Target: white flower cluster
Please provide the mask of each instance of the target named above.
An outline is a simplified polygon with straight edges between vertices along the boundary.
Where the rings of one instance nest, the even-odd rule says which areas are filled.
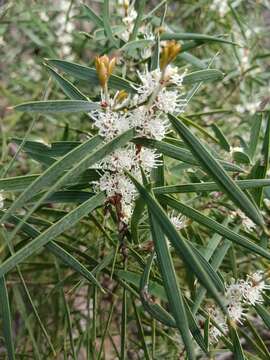
[[[187,226],[187,221],[185,216],[179,215],[175,215],[173,212],[170,217],[170,220],[175,227],[177,231],[179,231]]]
[[[241,211],[242,210],[237,209],[236,211],[231,212],[231,216],[233,219],[237,217],[239,217],[241,219],[242,223],[243,226],[246,231],[254,231],[252,230],[256,229],[256,224]]]
[[[226,288],[226,295],[228,315],[230,319],[237,323],[242,324],[242,320],[246,317],[246,313],[248,309],[248,306],[252,306],[263,303],[263,293],[265,289],[270,289],[270,286],[266,284],[263,277],[263,274],[260,270],[250,275],[247,276],[246,280],[232,281]],[[228,329],[226,322],[226,318],[219,308],[215,306],[211,306],[208,310],[209,314],[215,322],[219,325],[220,329],[216,327],[212,324],[209,331],[211,342],[213,343],[217,342],[219,338],[222,334],[222,332],[226,333]]]
[[[166,113],[178,113],[183,110],[185,101],[181,98],[181,87],[184,75],[178,75],[176,68],[168,66],[165,71],[156,70],[151,72],[147,70],[142,73],[138,73],[141,84],[136,86],[137,95],[127,98],[119,106],[118,93],[112,100],[102,94],[101,109],[93,112],[90,114],[94,121],[94,126],[98,129],[98,133],[104,138],[104,141],[109,141],[131,128],[135,128],[138,136],[161,140],[164,138],[169,126]],[[112,203],[118,202],[119,213],[118,214],[123,222],[128,223],[133,210],[134,202],[136,195],[136,191],[134,186],[130,179],[125,175],[125,171],[129,171],[134,176],[140,179],[141,173],[140,169],[142,168],[146,175],[150,175],[151,170],[155,168],[161,164],[160,155],[153,150],[136,145],[129,145],[124,148],[117,150],[112,154],[108,156],[99,163],[97,167],[101,173],[101,177],[99,181],[94,183],[97,190],[105,191],[108,197],[108,201]],[[167,90],[167,85],[174,90]],[[131,106],[132,110],[128,110],[128,106]]]

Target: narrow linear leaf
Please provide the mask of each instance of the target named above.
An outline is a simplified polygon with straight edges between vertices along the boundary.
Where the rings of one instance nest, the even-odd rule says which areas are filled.
[[[237,43],[218,37],[201,34],[195,33],[168,33],[164,32],[166,33],[161,34],[161,40],[193,40],[203,42],[217,42],[235,45],[239,45]]]
[[[240,207],[243,212],[253,220],[256,224],[260,225],[264,225],[263,219],[257,208],[255,206],[247,196],[228,175],[223,168],[214,158],[209,152],[201,143],[190,131],[183,123],[173,116],[174,115],[169,114],[169,118],[172,124],[180,135],[190,148],[193,154],[197,159],[206,172],[217,182],[235,204]]]
[[[97,75],[96,70],[85,66],[70,62],[56,59],[48,59],[47,62],[61,70],[77,79],[86,81],[92,85],[99,86],[99,81]],[[130,93],[136,93],[133,83],[127,80],[122,78],[115,75],[111,75],[109,81],[109,87],[120,90],[124,90]]]
[[[2,222],[17,209],[24,205],[26,201],[32,197],[38,192],[46,187],[50,187],[59,177],[63,175],[65,170],[69,169],[71,167],[95,148],[102,142],[102,137],[96,136],[83,143],[79,146],[70,152],[63,158],[57,161],[40,176],[34,180],[14,202],[1,218],[1,222]]]
[[[164,155],[186,163],[195,165],[200,166],[200,164],[190,151],[171,144],[153,139],[137,138],[132,141],[137,144],[140,144],[148,148],[153,148],[157,150]],[[231,171],[242,172],[243,170],[238,166],[221,160],[217,160],[226,170]]]
[[[184,78],[183,80],[183,84],[191,84],[199,82],[207,82],[221,80],[224,76],[222,72],[218,70],[212,69],[204,69],[206,70],[201,70],[187,74]]]
[[[158,262],[162,277],[170,308],[176,323],[177,327],[181,334],[187,353],[189,359],[191,360],[195,359],[194,346],[192,343],[189,331],[188,321],[181,292],[179,287],[177,283],[177,280],[170,252],[164,235],[161,229],[159,224],[151,214],[151,209],[149,206],[149,213],[151,227],[151,231],[155,247],[156,255],[157,253]]]
[[[52,77],[60,87],[67,96],[71,99],[78,100],[89,101],[89,99],[83,94],[82,94],[80,90],[76,87],[69,81],[56,72],[56,71],[49,66],[45,64],[45,66],[49,72]]]
[[[146,4],[146,0],[140,0],[138,3],[137,13],[137,17],[136,17],[134,25],[130,38],[131,41],[136,39],[139,28],[143,19],[145,6]]]
[[[82,4],[82,5],[84,12],[89,19],[94,22],[96,26],[103,28],[103,21],[90,7],[85,4]]]
[[[95,110],[99,108],[99,104],[93,102],[81,100],[51,100],[49,101],[42,101],[30,102],[21,104],[14,107],[14,109],[18,111],[29,112],[52,113],[60,113],[83,112],[89,112]]]
[[[15,360],[14,343],[12,334],[11,321],[10,309],[9,302],[8,294],[5,279],[3,275],[0,278],[0,311],[2,319],[3,333],[5,341],[5,345],[7,350],[8,359],[11,360]]]
[[[189,268],[197,276],[199,280],[208,290],[220,305],[223,309],[223,303],[220,294],[217,290],[213,283],[212,279],[210,279],[202,264],[192,250],[189,245],[180,235],[176,230],[169,219],[164,211],[157,201],[152,197],[142,185],[138,183],[136,179],[129,175],[148,207],[150,212],[155,218],[160,225],[162,229],[175,249],[180,254],[183,261]]]
[[[200,192],[206,192],[219,191],[220,189],[219,185],[214,182],[204,182],[200,183],[194,183],[179,185],[164,186],[158,187],[153,188],[153,192],[157,195],[162,194],[179,193]],[[251,180],[236,180],[235,183],[242,189],[249,189],[261,187],[265,187],[270,186],[270,179],[253,179]],[[0,184],[1,186],[1,179]]]
[[[255,253],[262,256],[269,260],[270,260],[270,253],[264,249],[260,246],[252,242],[241,235],[237,234],[233,231],[214,220],[204,215],[200,212],[172,198],[165,195],[160,195],[159,200],[169,206],[178,211],[182,214],[203,225],[210,229],[211,229],[230,240],[243,247],[249,250],[253,253]]]
[[[50,241],[54,239],[65,231],[69,229],[73,226],[83,217],[92,211],[96,208],[102,205],[106,197],[104,193],[99,193],[70,212],[65,216],[51,226],[33,240],[3,262],[0,266],[0,275],[1,277],[20,263],[39,250]]]
[[[103,0],[102,15],[103,13],[103,25],[105,33],[107,36],[107,37],[112,44],[113,46],[117,48],[118,46],[116,39],[114,38],[112,30],[110,24],[110,15],[109,4],[109,0]]]

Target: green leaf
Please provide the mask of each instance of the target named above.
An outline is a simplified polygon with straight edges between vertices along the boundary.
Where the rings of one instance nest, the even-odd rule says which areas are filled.
[[[187,74],[183,79],[183,84],[191,84],[199,82],[206,82],[215,81],[223,79],[224,76],[222,72],[218,70],[212,69],[204,69],[206,70],[201,70]]]
[[[35,175],[30,175],[14,177],[15,178],[10,178],[0,179],[0,189],[4,190],[5,191],[10,191],[14,192],[19,191],[23,191],[38,178],[43,174],[37,174]],[[67,183],[68,186],[71,186],[89,184],[89,182],[97,180],[99,177],[95,169],[88,169],[80,175],[79,175],[77,179],[75,179],[73,183]]]
[[[83,95],[79,89],[78,89],[69,81],[56,72],[56,71],[49,66],[45,64],[45,66],[48,70],[53,79],[54,79],[66,95],[70,98],[76,100],[80,100],[89,101],[89,100],[84,94]]]
[[[47,59],[46,61],[50,64],[70,75],[77,79],[86,81],[92,86],[99,86],[99,80],[95,69],[74,63],[66,61],[54,59]],[[130,93],[137,93],[134,87],[134,83],[115,75],[111,75],[109,81],[109,87],[120,90],[124,90]]]
[[[134,129],[131,129],[115,138],[111,141],[95,151],[87,155],[79,161],[75,162],[75,166],[67,172],[63,174],[61,178],[53,184],[25,215],[22,221],[26,221],[29,217],[38,207],[45,198],[49,196],[62,185],[67,183],[69,181],[74,181],[80,174],[99,161],[104,157],[118,148],[126,144],[130,140],[132,139],[135,133]],[[21,203],[22,205],[22,199],[28,196],[32,196],[29,194],[31,187],[35,185],[33,184],[19,197],[5,213],[4,217],[2,217],[2,221],[6,217]],[[9,242],[12,241],[21,225],[20,223],[12,232],[9,238]],[[38,178],[37,181],[39,187],[44,181],[43,175],[38,183]],[[49,182],[56,175],[55,174],[49,176]],[[54,165],[53,165],[48,171],[52,169]],[[73,152],[79,149],[77,148],[72,152]],[[56,170],[59,170],[58,166]]]
[[[70,212],[65,216],[51,226],[33,240],[26,245],[11,256],[0,265],[0,277],[4,276],[10,270],[33,254],[40,250],[42,247],[73,226],[83,217],[95,209],[103,204],[106,197],[104,193],[99,193],[91,198],[87,201]]]
[[[267,124],[266,128],[265,133],[262,150],[261,153],[261,157],[264,159],[260,159],[255,166],[254,172],[255,172],[254,177],[263,179],[267,177],[267,173],[269,164],[270,154],[270,115],[268,115]],[[259,189],[253,190],[253,196],[258,206],[261,207],[262,203],[263,190],[264,189],[260,188]]]
[[[135,185],[138,191],[146,203],[150,212],[155,218],[170,241],[175,249],[180,254],[183,261],[193,273],[197,276],[199,280],[208,290],[220,305],[223,308],[223,303],[219,293],[213,283],[203,265],[190,247],[187,241],[184,240],[177,231],[158,202],[147,192],[145,188],[141,185],[130,175],[129,176]]]
[[[103,21],[90,7],[85,4],[81,4],[83,8],[85,14],[90,20],[94,22],[96,26],[103,28]]]
[[[180,53],[177,57],[189,63],[195,67],[201,69],[206,69],[207,67],[207,65],[205,63],[195,56],[187,52],[182,53],[181,51]]]
[[[143,48],[151,46],[154,43],[153,40],[141,39],[140,40],[136,40],[128,42],[119,49],[121,51],[130,51],[138,49],[143,49]]]
[[[110,24],[110,15],[109,4],[109,0],[103,0],[102,15],[103,13],[103,23],[105,34],[106,34],[108,39],[114,47],[118,48],[118,44],[115,38],[114,38]]]
[[[7,289],[5,279],[3,275],[0,278],[0,311],[2,319],[3,332],[8,358],[10,360],[15,360],[14,344],[12,336],[11,319],[9,302]]]
[[[248,216],[258,225],[264,225],[263,219],[257,208],[237,185],[228,175],[223,168],[214,158],[209,152],[201,143],[190,131],[183,123],[173,116],[174,115],[169,114],[169,118],[172,124],[180,135],[190,148],[194,156],[199,162],[204,169],[220,186],[227,194],[232,201]]]
[[[17,209],[24,205],[27,200],[28,200],[41,190],[54,184],[57,179],[63,175],[65,171],[69,169],[73,166],[90,152],[101,144],[103,138],[97,136],[90,139],[83,143],[67,154],[64,158],[60,159],[56,162],[35,180],[24,191],[5,213],[4,217],[0,218],[2,222]]]
[[[158,195],[160,194],[181,193],[198,192],[196,193],[202,192],[206,192],[219,191],[220,187],[217,183],[213,182],[204,182],[200,183],[193,183],[180,185],[176,185],[157,187],[153,188],[154,193]],[[236,180],[235,183],[242,189],[249,189],[261,187],[265,187],[270,186],[270,179],[253,179],[251,180]],[[0,184],[1,186],[1,179]]]
[[[257,312],[262,319],[265,324],[268,328],[270,331],[270,315],[268,311],[264,306],[260,304],[256,304],[255,308]]]
[[[138,3],[137,11],[137,15],[132,32],[130,38],[130,40],[135,40],[137,36],[137,34],[139,30],[139,28],[143,19],[145,6],[146,4],[146,0],[140,0]]]
[[[140,144],[148,148],[153,148],[157,150],[164,155],[184,162],[190,164],[200,166],[200,164],[190,151],[171,144],[153,139],[137,138],[132,141],[136,144]],[[243,170],[238,166],[221,160],[217,160],[226,170],[231,171],[242,172]]]
[[[253,159],[256,152],[257,147],[259,140],[260,133],[262,122],[262,114],[255,114],[253,118],[252,117],[253,122],[252,127],[250,133],[250,137],[248,150],[248,154],[251,159]]]
[[[28,112],[51,113],[58,113],[85,112],[89,112],[95,110],[99,108],[99,104],[94,102],[79,100],[51,100],[49,101],[42,101],[30,102],[21,104],[14,107],[15,110],[19,111]]]
[[[216,124],[212,124],[211,126],[215,134],[216,138],[218,138],[220,146],[225,150],[229,152],[230,150],[230,145],[228,141],[222,131]]]
[[[251,162],[251,161],[248,155],[242,151],[233,151],[233,157],[234,161],[239,162],[237,163],[245,164],[249,165]]]
[[[266,258],[266,259],[270,260],[270,253],[261,247],[255,244],[244,237],[234,232],[211,218],[204,215],[200,212],[172,198],[165,195],[158,196],[160,201],[178,211],[182,214],[203,225],[210,229],[211,229],[230,240],[243,247]]]
[[[166,32],[161,34],[161,40],[193,40],[201,42],[201,43],[206,42],[217,42],[235,45],[239,45],[237,43],[218,37],[195,33],[166,33]]]
[[[238,334],[236,330],[235,325],[233,325],[231,326],[229,331],[231,339],[233,343],[233,349],[234,359],[237,360],[244,360],[246,359],[244,355],[244,354],[240,341]]]
[[[158,263],[161,273],[165,290],[167,295],[168,300],[171,311],[175,320],[176,325],[180,332],[187,352],[188,357],[190,360],[195,359],[194,346],[191,340],[189,330],[188,321],[182,296],[180,289],[178,285],[173,263],[168,245],[162,230],[161,231],[160,225],[152,214],[151,208],[149,207],[150,226],[158,261]]]

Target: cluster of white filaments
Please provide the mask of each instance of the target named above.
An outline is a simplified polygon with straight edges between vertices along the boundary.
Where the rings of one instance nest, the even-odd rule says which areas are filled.
[[[134,85],[136,92],[133,96],[129,95],[121,96],[119,92],[111,99],[105,86],[102,91],[101,108],[95,111],[90,114],[94,121],[94,125],[98,132],[104,139],[107,142],[120,135],[129,129],[135,129],[137,137],[143,137],[158,140],[162,140],[168,131],[169,125],[167,118],[167,112],[178,114],[183,110],[185,103],[181,92],[184,74],[181,75],[177,73],[177,69],[169,65],[162,70],[158,69],[150,72],[146,69],[142,72],[138,73],[140,84]],[[127,224],[132,214],[136,193],[135,187],[126,174],[126,170],[141,181],[141,168],[147,177],[149,176],[152,170],[161,164],[160,155],[153,150],[143,147],[140,145],[129,144],[123,148],[117,150],[101,161],[97,166],[99,172],[101,176],[99,180],[94,183],[96,189],[105,191],[109,202],[113,203],[118,202],[118,215],[121,221]],[[106,64],[109,64],[106,58]]]
[[[247,315],[248,307],[263,303],[263,294],[264,290],[270,289],[270,286],[265,283],[262,271],[258,271],[250,275],[247,276],[246,280],[233,281],[228,285],[226,287],[226,296],[228,316],[230,320],[232,320],[236,323],[241,324]],[[219,308],[214,305],[211,305],[208,310],[210,316],[218,326],[211,324],[209,331],[211,342],[213,343],[217,342],[222,335],[227,333],[228,329],[227,325],[226,318]]]

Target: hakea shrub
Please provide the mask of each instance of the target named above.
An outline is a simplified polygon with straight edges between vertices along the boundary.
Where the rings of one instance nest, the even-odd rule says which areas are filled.
[[[1,222],[9,229],[11,222],[15,227],[8,241],[13,240],[20,229],[29,232],[28,222],[36,224],[31,215],[46,203],[53,206],[72,193],[72,202],[77,206],[58,217],[54,224],[43,222],[41,226],[50,226],[35,233],[35,246],[25,245],[17,252],[11,246],[12,261],[7,258],[0,269],[2,276],[43,246],[49,244],[47,249],[95,285],[94,302],[96,307],[96,289],[104,288],[115,296],[119,296],[118,286],[123,288],[121,315],[121,359],[125,359],[130,344],[126,336],[128,291],[131,297],[130,303],[138,328],[135,342],[141,342],[143,349],[138,358],[150,359],[150,342],[155,359],[155,336],[172,338],[178,351],[162,350],[159,359],[167,352],[170,359],[216,358],[225,351],[233,352],[237,359],[252,358],[254,353],[266,360],[269,352],[260,335],[264,323],[269,327],[269,314],[265,305],[269,304],[268,265],[270,258],[266,214],[270,210],[262,188],[270,185],[268,174],[270,121],[261,113],[256,115],[257,126],[251,136],[249,146],[232,147],[221,130],[216,126],[212,135],[207,126],[188,118],[193,99],[204,81],[221,80],[223,75],[220,71],[210,68],[212,61],[202,70],[191,70],[194,63],[201,66],[201,61],[191,54],[181,59],[188,62],[179,67],[179,57],[197,46],[226,43],[232,46],[236,44],[220,37],[206,37],[200,34],[175,33],[163,22],[167,5],[163,1],[157,10],[165,6],[164,14],[152,23],[144,14],[145,2],[121,2],[119,17],[122,23],[121,33],[113,32],[108,16],[108,1],[104,1],[104,13],[102,19],[86,6],[83,8],[99,29],[104,23],[105,45],[103,55],[96,55],[92,69],[62,60],[45,60],[50,73],[71,100],[50,100],[17,105],[16,110],[34,112],[85,112],[90,122],[86,125],[89,136],[83,144],[67,143],[67,151],[56,153],[57,144],[52,146],[15,139],[35,160],[46,166],[46,170],[33,181],[11,205],[6,201],[5,187],[0,193]],[[52,241],[95,209],[98,219],[95,223],[106,239],[102,248],[103,259],[99,260],[100,253],[95,246],[97,258],[91,258],[92,263],[82,264],[71,255],[72,248]],[[81,80],[90,80],[93,93],[87,96],[58,73],[55,68]],[[100,360],[103,344],[111,318],[111,312],[101,340]],[[262,153],[256,158],[255,151],[263,136]],[[108,276],[117,284],[113,289],[108,284]],[[251,350],[248,341],[253,335],[256,339]],[[251,324],[254,319],[258,320],[259,329]],[[22,206],[26,205],[26,212],[17,212]],[[224,3],[220,13],[228,13]],[[216,9],[218,2],[214,0],[211,9]],[[255,258],[263,261],[248,265]],[[99,235],[92,229],[94,239],[98,239]],[[196,192],[195,198],[184,194]],[[105,256],[111,248],[114,254]],[[88,145],[90,153],[84,152]],[[81,344],[79,336],[76,341]]]

